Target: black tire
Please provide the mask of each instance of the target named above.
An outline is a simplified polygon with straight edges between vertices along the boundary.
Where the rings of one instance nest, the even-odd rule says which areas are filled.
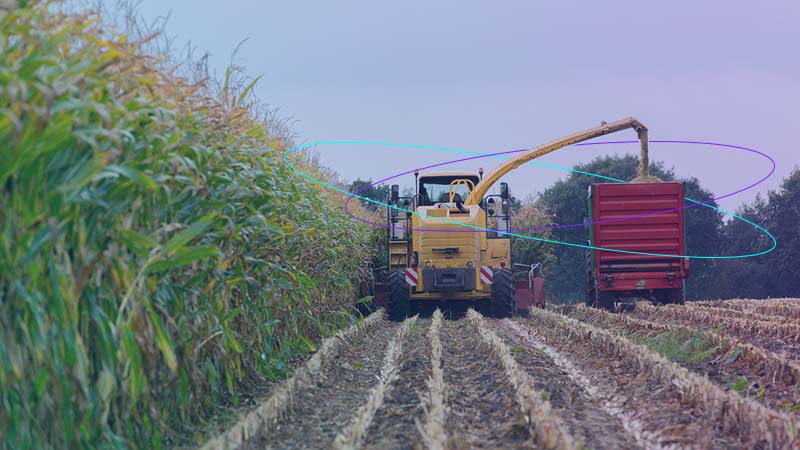
[[[389,273],[387,282],[388,286],[387,309],[388,318],[393,321],[403,321],[409,316],[409,290],[405,280],[405,275],[404,271],[393,271]]]
[[[676,304],[684,305],[686,301],[685,298],[686,293],[685,292],[685,284],[680,288],[670,289],[669,303]]]
[[[586,292],[585,305],[592,307],[596,306],[597,302],[597,296],[596,283],[591,274],[587,274],[586,285]]]
[[[597,300],[597,296],[596,283],[594,279],[591,257],[591,250],[587,249],[585,253],[585,291],[586,293],[585,304],[590,307],[596,306]]]
[[[597,290],[596,299],[597,297],[596,303],[596,307],[610,311],[615,311],[615,299],[610,293]]]
[[[493,272],[493,279],[491,304],[492,316],[498,318],[504,318],[513,316],[515,312],[516,306],[514,276],[511,270],[507,269],[495,269]]]

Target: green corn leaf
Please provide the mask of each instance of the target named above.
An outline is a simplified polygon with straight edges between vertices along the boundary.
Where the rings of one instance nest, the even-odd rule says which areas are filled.
[[[253,80],[242,92],[239,96],[237,102],[240,105],[245,99],[249,93],[257,83],[263,76],[264,75],[260,75]]]
[[[242,353],[244,350],[241,344],[237,338],[229,331],[225,330],[224,333],[226,342],[230,344],[231,348],[238,353]]]
[[[144,188],[150,190],[156,190],[158,186],[152,178],[143,172],[134,168],[116,165],[110,165],[105,168],[105,171],[123,176],[133,181]]]
[[[200,247],[184,248],[176,251],[172,257],[160,260],[153,263],[148,266],[147,273],[151,273],[171,269],[182,266],[217,255],[218,251],[216,247],[206,246]]]
[[[145,304],[155,331],[155,342],[162,354],[167,365],[173,373],[176,373],[178,368],[177,359],[170,340],[164,329],[160,318],[152,306],[149,300],[145,300],[143,303]]]
[[[189,226],[174,236],[166,243],[162,249],[162,253],[167,254],[184,246],[193,239],[205,231],[212,219],[214,215],[207,215]]]
[[[732,385],[731,389],[738,392],[743,390],[747,388],[749,384],[748,380],[745,378],[740,378]]]
[[[146,256],[152,248],[157,247],[157,242],[151,237],[130,229],[118,228],[117,230],[117,235],[120,241],[133,252],[138,254],[141,256]]]
[[[41,368],[38,373],[34,380],[34,389],[37,399],[41,397],[43,393],[47,383],[49,376],[48,372],[45,368]]]

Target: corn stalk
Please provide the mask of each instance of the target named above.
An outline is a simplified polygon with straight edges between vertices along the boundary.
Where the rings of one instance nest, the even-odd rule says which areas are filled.
[[[333,445],[334,449],[349,450],[359,448],[363,445],[363,440],[376,412],[381,408],[385,396],[398,376],[399,366],[398,362],[401,356],[406,339],[411,327],[417,321],[417,315],[406,320],[401,324],[392,340],[388,344],[381,371],[376,384],[371,390],[366,402],[357,410],[349,425],[336,436]]]
[[[297,370],[294,375],[280,384],[265,402],[261,403],[255,410],[249,412],[224,433],[211,439],[202,446],[200,450],[219,450],[238,449],[258,436],[262,436],[270,431],[279,418],[283,417],[290,411],[293,399],[298,393],[307,388],[314,385],[324,369],[341,354],[343,345],[347,345],[357,336],[384,324],[384,314],[382,309],[365,318],[363,324],[355,324],[324,340],[318,351]]]
[[[422,406],[425,413],[425,424],[417,422],[417,426],[420,431],[425,448],[432,450],[444,450],[448,448],[448,434],[445,427],[448,410],[446,404],[446,386],[444,381],[442,348],[440,333],[443,317],[440,309],[435,310],[428,333],[431,352],[431,374],[426,383],[428,390],[427,395],[422,400]]]
[[[780,449],[792,449],[797,447],[799,424],[796,419],[786,414],[770,410],[751,400],[724,390],[706,378],[696,375],[646,348],[616,334],[556,313],[534,307],[531,311],[532,320],[538,325],[549,329],[565,331],[571,341],[579,340],[606,358],[622,359],[637,368],[639,373],[654,383],[673,389],[683,398],[691,402],[708,418],[720,424],[724,431],[737,434],[759,448]]]
[[[546,449],[574,449],[578,448],[573,438],[567,431],[558,415],[553,412],[549,401],[545,400],[542,392],[536,390],[532,379],[517,363],[505,343],[492,331],[488,328],[482,316],[471,308],[468,313],[468,318],[471,323],[478,331],[485,345],[489,347],[493,355],[497,358],[515,391],[516,400],[523,416],[532,430],[535,441],[540,446]]]

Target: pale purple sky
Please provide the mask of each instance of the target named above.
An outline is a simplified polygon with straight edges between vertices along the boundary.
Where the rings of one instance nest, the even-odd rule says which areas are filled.
[[[150,20],[172,11],[166,32],[176,36],[179,45],[189,41],[210,55],[211,68],[222,74],[237,43],[249,37],[236,59],[254,75],[264,74],[256,89],[260,97],[297,121],[294,127],[301,142],[324,140],[373,140],[441,146],[488,152],[531,147],[599,123],[634,116],[649,126],[652,138],[714,141],[755,148],[773,155],[779,167],[765,187],[775,188],[799,161],[797,135],[800,125],[800,1],[790,0],[763,2],[741,1],[599,2],[375,1],[272,1],[142,0],[139,11]],[[650,159],[662,160],[681,176],[696,176],[717,195],[735,190],[765,175],[770,165],[754,156],[706,147],[677,147],[654,144]],[[418,166],[454,159],[457,155],[358,147],[320,147],[324,162],[348,178],[380,178]],[[541,190],[567,174],[557,170],[527,166],[506,177],[516,197]],[[566,148],[539,161],[568,167],[614,151],[636,151],[636,146]],[[730,210],[755,197],[755,190],[720,202]],[[494,167],[499,161],[485,160],[451,168],[474,170],[479,166]],[[634,132],[621,132],[611,139],[635,139]],[[410,185],[413,179],[403,179],[400,185]]]

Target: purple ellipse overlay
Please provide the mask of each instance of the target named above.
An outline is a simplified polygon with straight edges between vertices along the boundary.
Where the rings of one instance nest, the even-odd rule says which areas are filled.
[[[755,149],[740,146],[704,141],[664,140],[652,140],[648,142],[655,143],[697,145],[706,145],[745,151],[758,155],[769,160],[771,167],[767,174],[753,183],[729,193],[712,198],[702,202],[687,198],[692,204],[670,209],[599,221],[547,226],[543,227],[521,228],[510,229],[510,232],[529,231],[539,231],[555,229],[560,229],[623,221],[638,218],[647,217],[699,206],[711,206],[709,203],[736,195],[753,188],[762,183],[774,174],[776,168],[776,164],[773,158],[767,154]],[[437,167],[483,158],[526,152],[533,149],[527,148],[486,154],[462,158],[418,168],[396,174],[366,185],[349,196],[345,202],[344,209],[349,216],[361,222],[377,227],[388,228],[385,224],[375,222],[355,216],[349,209],[349,203],[369,188],[393,179],[419,171],[431,169]],[[584,146],[618,144],[639,144],[637,140],[628,140],[624,141],[607,141],[575,144],[575,146]],[[485,232],[485,229],[467,228],[463,228],[440,230],[423,230],[427,232]],[[586,172],[579,172],[588,175],[612,180],[618,182],[626,181]],[[410,227],[396,227],[396,229],[404,231],[423,231],[422,229]],[[572,172],[576,171],[569,169],[564,169]]]

